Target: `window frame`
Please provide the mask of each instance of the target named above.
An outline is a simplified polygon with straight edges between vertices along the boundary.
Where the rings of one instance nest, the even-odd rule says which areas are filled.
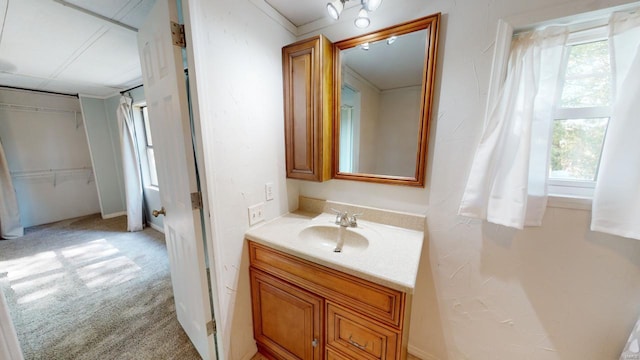
[[[612,110],[611,105],[603,106],[561,107],[562,94],[565,84],[567,67],[570,55],[570,51],[565,51],[559,75],[560,79],[557,86],[554,102],[553,114],[553,118],[552,122],[573,119],[582,119],[605,118],[610,119]],[[598,167],[596,170],[596,178],[592,180],[565,179],[553,178],[547,173],[548,191],[549,195],[559,197],[582,198],[593,198],[600,162],[598,162]],[[566,46],[568,47],[600,41],[608,41],[608,28],[606,24],[577,30],[570,33]],[[606,128],[603,141],[606,139]],[[600,158],[602,154],[602,149],[600,149]]]
[[[141,123],[142,127],[144,131],[144,144],[145,152],[147,177],[149,182],[147,186],[155,189],[159,189],[158,181],[157,172],[155,164],[155,151],[153,145],[153,138],[150,143],[149,138],[151,134],[151,130],[147,126],[150,120],[148,116],[147,104],[140,104],[138,108],[140,113]],[[148,155],[150,151],[153,155],[154,167],[151,166],[152,157]]]

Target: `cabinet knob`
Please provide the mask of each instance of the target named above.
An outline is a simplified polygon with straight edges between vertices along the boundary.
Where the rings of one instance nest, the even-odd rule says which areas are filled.
[[[312,345],[314,348],[318,346],[318,339],[316,338],[314,338],[312,342]]]

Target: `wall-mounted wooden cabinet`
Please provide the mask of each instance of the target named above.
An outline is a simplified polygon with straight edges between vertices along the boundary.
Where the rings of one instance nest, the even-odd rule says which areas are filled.
[[[411,304],[409,295],[269,248],[249,241],[249,245],[254,335],[260,352],[271,359],[350,359],[405,359],[409,328],[407,304]]]
[[[333,44],[325,36],[321,35],[286,46],[282,49],[283,63],[285,132],[287,177],[304,180],[323,181],[330,179],[332,174],[332,160],[333,72]]]

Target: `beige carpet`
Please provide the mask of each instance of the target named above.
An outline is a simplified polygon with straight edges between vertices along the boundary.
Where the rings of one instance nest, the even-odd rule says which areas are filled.
[[[21,345],[26,359],[201,359],[176,320],[166,248],[162,234],[149,228],[137,233],[126,233],[126,219],[122,217],[105,220],[96,215],[27,229],[24,238],[0,241],[0,288],[5,294]]]

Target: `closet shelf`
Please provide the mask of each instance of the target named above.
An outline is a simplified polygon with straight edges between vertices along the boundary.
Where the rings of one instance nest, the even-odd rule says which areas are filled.
[[[66,180],[85,179],[87,184],[95,180],[94,179],[93,169],[89,167],[82,167],[78,168],[55,169],[41,170],[13,171],[12,170],[11,175],[14,180],[35,181],[39,180],[46,181],[51,181],[54,187],[59,183]]]
[[[12,110],[16,111],[39,112],[60,113],[64,113],[79,114],[80,111],[60,109],[42,107],[22,105],[16,104],[4,103],[0,103],[0,109]]]
[[[0,109],[15,111],[25,112],[48,113],[73,114],[73,120],[75,123],[76,131],[82,124],[82,115],[80,111],[40,107],[23,105],[6,103],[0,103]]]

